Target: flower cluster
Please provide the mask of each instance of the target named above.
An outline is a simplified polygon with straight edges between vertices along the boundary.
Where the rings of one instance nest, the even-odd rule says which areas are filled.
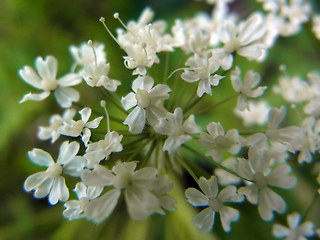
[[[52,56],[36,59],[35,70],[28,65],[18,72],[24,81],[43,92],[36,94],[27,93],[20,102],[45,100],[52,91],[58,104],[65,113],[52,115],[47,126],[39,127],[38,138],[59,145],[61,135],[69,140],[61,142],[60,149],[56,162],[49,152],[36,148],[27,154],[32,162],[48,169],[28,177],[23,185],[26,191],[33,191],[36,198],[48,197],[51,205],[64,202],[63,216],[70,220],[82,218],[99,223],[111,216],[123,197],[128,214],[133,219],[142,220],[155,213],[165,214],[165,210],[173,211],[177,202],[169,193],[175,186],[169,176],[182,173],[192,177],[202,191],[194,187],[185,189],[185,198],[192,206],[205,208],[193,218],[194,225],[202,232],[212,231],[216,213],[219,213],[223,230],[231,232],[231,223],[240,219],[242,204],[246,202],[257,206],[258,213],[263,221],[277,221],[278,215],[286,212],[286,197],[283,192],[291,190],[300,182],[293,169],[305,164],[316,164],[314,156],[320,152],[320,73],[313,70],[308,73],[306,80],[298,76],[291,77],[284,70],[277,83],[269,82],[256,71],[240,64],[250,61],[261,65],[268,57],[269,51],[276,43],[279,37],[288,37],[299,33],[303,23],[311,21],[315,38],[319,38],[319,16],[311,11],[311,3],[305,0],[284,1],[280,0],[257,0],[261,5],[261,11],[253,12],[244,19],[229,10],[230,0],[208,0],[214,7],[211,15],[201,14],[189,19],[176,19],[169,34],[165,21],[153,21],[153,10],[146,8],[137,21],[123,22],[118,12],[113,15],[123,27],[117,30],[117,36],[113,35],[102,17],[100,20],[117,45],[125,52],[124,65],[130,72],[132,91],[123,96],[118,96],[118,89],[124,82],[108,77],[110,66],[102,43],[94,43],[90,40],[78,46],[71,46],[70,51],[74,59],[70,72],[57,80],[57,60]],[[289,228],[276,223],[271,231],[275,237],[286,237],[290,239],[303,239],[315,235],[314,224],[308,221],[299,226],[300,218],[298,212],[288,215]],[[226,110],[243,120],[243,125],[234,119],[234,128],[227,129],[223,119],[204,123],[201,117],[205,115],[207,120],[215,114],[214,108],[227,102],[234,103],[233,109]],[[105,95],[100,100],[101,107],[89,106],[76,89],[76,84],[80,88],[100,88]],[[152,71],[155,64],[161,65],[164,61],[164,70],[171,54],[180,54],[183,66],[170,62],[171,74],[165,71],[163,79]],[[290,122],[285,120],[290,105],[295,106],[301,121]],[[273,106],[264,95],[267,92],[283,98],[283,106]],[[202,170],[215,173],[211,175],[202,176],[192,167],[205,168],[197,162],[199,158],[213,168]],[[231,94],[218,101],[211,99],[223,88],[227,88]],[[77,200],[69,199],[69,188],[73,184]],[[66,184],[65,175],[75,178],[76,182]],[[111,122],[120,125],[119,129],[110,130]],[[118,110],[109,113],[106,107],[111,105]],[[319,171],[311,173],[315,182]],[[106,120],[106,129],[102,124]]]

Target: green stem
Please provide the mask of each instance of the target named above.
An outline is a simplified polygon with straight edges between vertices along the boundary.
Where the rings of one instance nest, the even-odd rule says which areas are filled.
[[[232,170],[228,168],[227,168],[219,163],[210,158],[207,157],[201,153],[188,146],[183,144],[182,147],[183,147],[191,152],[208,161],[209,162],[211,162],[215,167],[220,168],[226,171],[231,174],[240,178],[247,181],[253,182],[254,181],[245,178],[241,176]]]
[[[181,165],[183,166],[192,177],[197,184],[198,182],[199,179],[193,171],[187,164],[184,160],[185,159],[179,158],[180,160]]]
[[[317,200],[317,199],[319,195],[320,194],[316,191],[308,207],[302,217],[301,222],[305,219],[311,210],[313,206]]]
[[[183,110],[184,113],[186,113],[193,107],[198,103],[199,103],[202,98],[199,97],[197,98],[189,105],[185,108]]]

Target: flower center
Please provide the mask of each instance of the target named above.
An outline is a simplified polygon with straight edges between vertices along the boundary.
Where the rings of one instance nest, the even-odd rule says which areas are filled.
[[[89,202],[88,198],[85,197],[80,199],[79,198],[80,208],[83,212],[84,211],[86,210]]]
[[[45,78],[47,79],[43,79],[43,81],[41,83],[42,88],[47,91],[55,90],[58,86],[58,83],[56,79],[52,78]]]
[[[118,175],[116,175],[114,182],[114,187],[117,189],[123,189],[127,188],[130,182],[131,174],[130,172],[126,172],[122,173]]]
[[[230,147],[230,143],[229,139],[225,138],[227,137],[222,136],[218,136],[215,140],[216,144],[220,147],[223,148],[228,148]]]
[[[145,108],[149,106],[150,104],[151,103],[149,94],[146,90],[142,89],[138,89],[136,94],[135,97],[137,101],[137,105],[141,108]]]
[[[261,189],[267,187],[267,183],[268,185],[266,177],[260,172],[258,172],[254,175],[253,179],[256,184],[258,187],[259,188]]]
[[[49,167],[46,171],[46,175],[49,177],[50,177],[54,178],[59,176],[62,172],[63,168],[62,168],[61,164],[58,163],[54,163],[53,165]]]
[[[219,199],[215,198],[210,198],[209,201],[208,205],[216,212],[221,211],[221,210],[223,206],[223,205]]]

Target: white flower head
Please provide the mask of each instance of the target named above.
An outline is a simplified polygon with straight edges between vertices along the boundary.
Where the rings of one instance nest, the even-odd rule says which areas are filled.
[[[167,135],[168,137],[165,142],[163,147],[163,151],[167,151],[172,154],[185,142],[190,140],[193,138],[188,134],[195,134],[201,132],[201,127],[197,126],[194,119],[194,115],[189,116],[187,120],[183,124],[183,113],[181,108],[176,108],[173,114],[168,112],[165,118],[160,119],[159,124],[154,129],[160,134]]]
[[[51,91],[54,91],[54,94],[59,105],[64,108],[68,108],[71,107],[72,102],[77,102],[80,96],[78,91],[70,87],[78,84],[81,82],[81,78],[78,74],[72,73],[66,75],[59,79],[56,79],[57,69],[57,60],[52,56],[47,56],[44,61],[40,56],[36,59],[35,63],[38,74],[30,66],[26,66],[18,72],[19,74],[24,81],[34,87],[43,91],[42,93],[36,94],[29,93],[25,95],[20,101],[20,103],[30,100],[37,101],[41,101],[48,97]]]
[[[219,194],[218,184],[216,177],[212,176],[209,180],[203,177],[200,178],[198,183],[202,191],[202,192],[194,188],[188,188],[185,192],[186,197],[188,202],[192,205],[196,207],[206,207],[197,215],[193,218],[193,223],[198,227],[201,232],[207,232],[211,230],[214,224],[214,219],[217,212],[219,213],[223,229],[228,233],[231,229],[230,223],[239,219],[239,211],[231,207],[225,206],[225,203],[234,202],[240,202],[244,200],[243,196],[238,194],[235,186],[231,185],[222,189]]]
[[[69,196],[69,192],[67,187],[65,183],[65,179],[60,175],[63,173],[76,177],[80,176],[81,172],[85,165],[85,159],[81,157],[75,156],[78,152],[80,145],[76,142],[72,142],[70,143],[66,141],[61,145],[59,154],[58,158],[56,162],[52,159],[51,155],[45,151],[36,148],[27,153],[31,161],[38,165],[42,166],[47,167],[47,170],[33,174],[26,179],[24,185],[24,189],[27,191],[35,190],[34,195],[37,198],[43,198],[49,195],[49,201],[52,205],[56,204],[59,200],[64,202],[68,200]]]
[[[273,235],[278,238],[284,238],[287,240],[307,240],[307,237],[311,237],[315,235],[314,229],[314,225],[311,221],[307,221],[301,224],[301,216],[297,213],[292,213],[287,216],[287,220],[289,228],[285,226],[278,224],[274,224],[272,230]]]
[[[167,85],[163,84],[159,84],[153,87],[155,81],[149,76],[139,76],[133,81],[132,86],[133,91],[124,97],[122,97],[121,102],[125,110],[135,107],[130,113],[125,120],[124,124],[129,126],[129,131],[133,133],[141,133],[145,125],[146,119],[151,126],[156,126],[159,120],[158,119],[165,116],[167,112],[162,105],[164,100],[169,98],[170,89]]]

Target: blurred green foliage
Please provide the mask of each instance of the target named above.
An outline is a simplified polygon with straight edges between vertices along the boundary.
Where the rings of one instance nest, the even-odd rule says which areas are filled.
[[[126,215],[123,204],[107,221],[98,226],[83,220],[69,222],[62,217],[62,203],[52,207],[48,204],[47,199],[34,199],[31,194],[24,193],[22,186],[25,178],[41,168],[34,166],[28,159],[26,153],[34,147],[48,147],[48,142],[43,143],[36,139],[37,126],[47,124],[48,118],[53,112],[61,112],[55,105],[52,97],[42,102],[27,102],[19,106],[18,102],[25,93],[34,90],[19,78],[17,71],[25,65],[32,65],[36,56],[54,55],[58,59],[60,76],[70,70],[72,59],[68,51],[70,45],[77,45],[90,39],[105,43],[108,59],[111,65],[110,77],[122,80],[123,85],[130,82],[131,73],[123,67],[122,52],[107,34],[98,20],[100,16],[105,16],[109,29],[116,29],[120,24],[112,18],[113,12],[118,11],[125,22],[137,18],[145,6],[151,6],[155,11],[156,19],[166,18],[171,24],[174,18],[192,16],[201,8],[208,12],[208,7],[202,3],[182,0],[141,1],[123,0],[119,1],[101,0],[79,0],[75,1],[53,0],[1,0],[0,5],[0,160],[0,240],[23,239],[128,239],[132,240],[155,239],[216,239],[215,235],[219,235],[221,239],[270,239],[271,224],[263,222],[258,216],[254,207],[248,206],[248,210],[241,215],[241,221],[232,225],[232,234],[227,234],[222,231],[220,226],[215,227],[213,233],[201,235],[191,223],[192,216],[196,213],[185,201],[183,192],[176,187],[173,193],[178,201],[178,211],[169,213],[165,216],[153,216],[142,222],[131,221]],[[311,69],[319,68],[319,55],[313,50],[319,48],[310,36],[310,30],[308,25],[300,34],[289,39],[280,39],[278,46],[270,51],[268,64],[262,65],[250,62],[245,63],[248,69],[252,67],[263,75],[264,81],[274,81],[279,74],[278,66],[285,62],[292,74],[304,74]],[[198,121],[204,126],[210,121],[223,121],[226,128],[236,127],[232,111],[218,111],[214,116],[204,116]],[[214,90],[213,102],[229,95],[226,85],[222,84]],[[297,208],[307,204],[311,200],[300,197],[298,192],[294,192],[286,198],[294,198]],[[249,12],[257,6],[251,1],[243,1],[241,9],[245,9]],[[315,186],[301,182],[308,196]],[[279,98],[271,98],[271,104],[281,106]],[[179,57],[171,56],[170,61],[175,61]],[[126,92],[130,85],[121,87]],[[239,58],[239,65],[246,61]],[[169,67],[169,72],[174,70],[174,66]],[[220,225],[218,218],[215,225]],[[223,108],[229,108],[227,103]]]

